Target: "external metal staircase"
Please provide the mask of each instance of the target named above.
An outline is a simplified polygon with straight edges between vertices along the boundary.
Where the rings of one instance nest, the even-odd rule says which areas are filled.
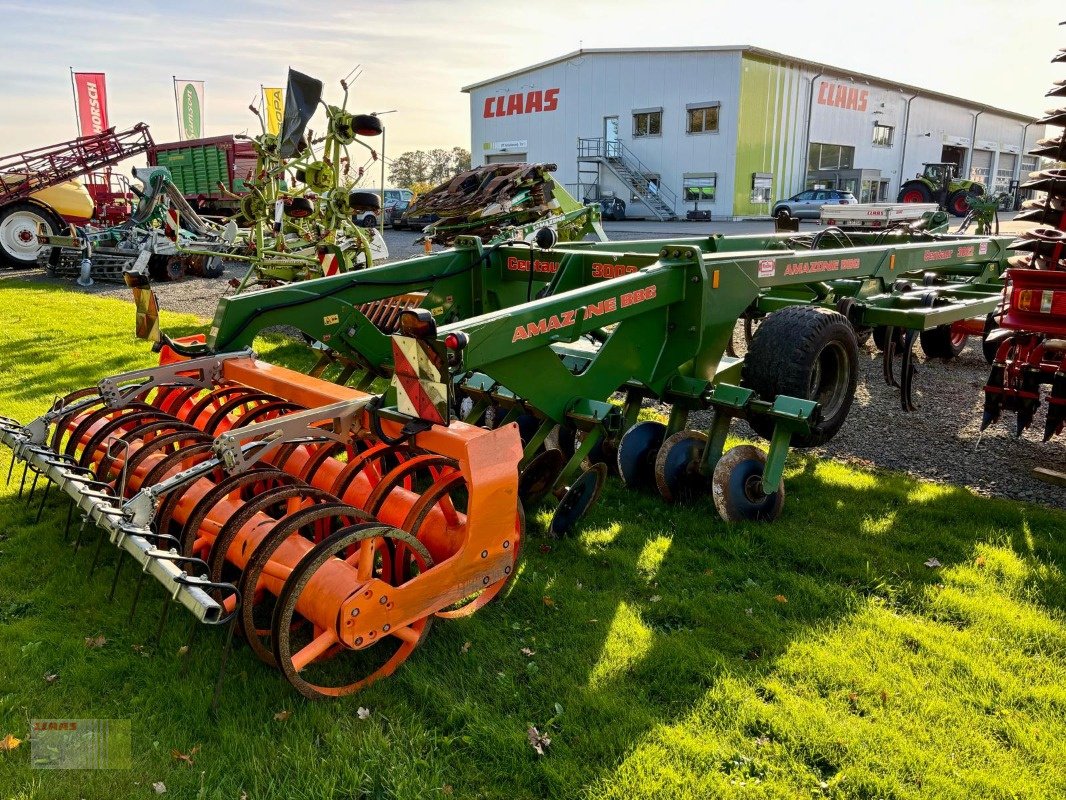
[[[678,219],[675,209],[677,202],[677,196],[654,177],[655,173],[640,161],[625,145],[617,141],[608,141],[603,138],[578,138],[578,162],[592,162],[603,165],[609,170],[632,191],[657,219],[661,221]]]

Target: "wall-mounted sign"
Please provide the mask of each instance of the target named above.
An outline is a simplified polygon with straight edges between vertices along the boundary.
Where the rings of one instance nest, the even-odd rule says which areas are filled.
[[[993,151],[999,149],[999,143],[994,141],[984,140],[975,140],[975,148],[983,150],[991,150]]]
[[[1020,153],[1020,146],[1016,145],[1012,145],[1008,144],[1001,147],[1001,152],[1016,154]]]
[[[944,144],[958,146],[969,146],[971,141],[968,137],[954,136],[944,134],[942,138],[942,143]]]
[[[497,151],[523,151],[528,149],[528,140],[509,140],[511,141],[483,142],[483,150],[488,151],[492,150]]]
[[[868,109],[869,91],[844,84],[827,81],[820,81],[818,91],[817,102],[822,105],[864,112]]]
[[[487,97],[484,102],[483,111],[483,118],[491,118],[542,112],[550,112],[558,109],[559,88],[552,88],[545,90],[533,90],[529,92]]]

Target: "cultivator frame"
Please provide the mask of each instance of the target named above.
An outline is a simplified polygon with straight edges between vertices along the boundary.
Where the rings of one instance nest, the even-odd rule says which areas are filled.
[[[256,655],[279,668],[298,691],[311,698],[348,694],[395,670],[423,640],[434,617],[460,617],[474,612],[495,596],[514,572],[524,527],[517,497],[517,465],[521,450],[515,425],[491,431],[462,424],[431,425],[381,405],[383,399],[261,362],[248,350],[186,361],[164,347],[159,367],[117,375],[58,400],[48,412],[26,426],[0,419],[0,438],[24,465],[18,496],[22,497],[31,472],[30,501],[40,479],[45,478],[38,519],[53,484],[71,499],[67,530],[75,511],[83,516],[77,546],[89,521],[101,528],[91,571],[95,569],[105,539],[120,550],[110,594],[113,598],[125,554],[142,570],[130,616],[134,617],[144,578],[151,574],[166,590],[160,631],[170,606],[177,602],[206,624],[239,626]],[[374,662],[353,675],[337,664],[340,655]],[[271,624],[263,629],[264,610]]]
[[[792,306],[838,313],[853,327],[883,326],[902,331],[902,364],[897,380],[891,344],[885,360],[887,380],[901,388],[903,408],[914,411],[912,346],[919,332],[984,317],[998,305],[1007,239],[898,232],[811,238],[782,235],[698,238],[611,243],[569,243],[543,250],[522,241],[487,246],[475,237],[459,238],[453,250],[354,275],[329,278],[221,300],[205,346],[185,349],[191,354],[249,346],[260,331],[282,325],[295,327],[319,345],[318,376],[338,362],[341,382],[356,381],[360,388],[393,373],[394,355],[391,339],[405,319],[424,318],[410,330],[438,329],[434,341],[449,368],[465,421],[482,425],[517,422],[523,432],[523,497],[530,505],[550,493],[563,498],[552,529],[559,534],[571,528],[584,508],[598,494],[603,472],[588,477],[590,460],[610,463],[630,485],[657,484],[668,500],[693,492],[667,476],[669,462],[655,471],[655,453],[665,439],[690,453],[672,473],[683,482],[707,485],[720,456],[730,418],[746,417],[771,443],[762,484],[767,497],[776,497],[789,440],[809,441],[819,412],[807,398],[747,385],[743,360],[726,355],[736,320],[747,314],[766,315]],[[647,397],[671,404],[674,410],[667,426],[636,422],[640,404]],[[718,411],[712,430],[687,433],[685,423],[689,412],[708,408]],[[781,505],[776,498],[767,508],[755,503],[745,511],[722,510],[727,519],[776,517]],[[587,327],[575,323],[579,309],[601,309],[613,308]],[[621,410],[607,401],[618,390],[627,398]],[[564,502],[573,487],[580,486],[579,502]],[[647,452],[633,455],[638,438]]]

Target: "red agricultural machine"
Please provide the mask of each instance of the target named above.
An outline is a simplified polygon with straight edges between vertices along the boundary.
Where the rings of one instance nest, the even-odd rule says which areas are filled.
[[[108,167],[126,159],[147,151],[153,143],[146,124],[140,123],[130,129],[116,132],[113,127],[101,133],[6,156],[0,157],[0,260],[17,267],[35,267],[39,249],[37,234],[54,235],[66,230],[68,224],[82,224],[96,218],[106,221],[129,213],[128,192],[116,183]],[[71,181],[85,177],[85,187]]]
[[[996,321],[1000,329],[989,335],[988,342],[996,348],[996,354],[986,387],[982,430],[996,422],[1004,409],[1016,413],[1016,432],[1019,436],[1033,423],[1042,401],[1042,387],[1049,386],[1043,441],[1063,432],[1066,422],[1066,169],[1051,168],[1034,173],[1022,187],[1045,193],[1044,198],[1027,201],[1017,219],[1038,222],[1041,226],[1027,232],[1010,245],[1019,254],[1012,257],[1005,278],[1004,300]],[[1042,139],[1032,154],[1066,162],[1066,133],[1055,138]],[[1066,107],[1051,111],[1037,123],[1066,127]],[[1047,96],[1066,97],[1066,81],[1058,81]],[[1066,50],[1061,50],[1052,60],[1056,63],[1066,63]]]

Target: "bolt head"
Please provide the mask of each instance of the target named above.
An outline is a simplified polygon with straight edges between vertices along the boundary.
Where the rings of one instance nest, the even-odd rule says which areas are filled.
[[[391,625],[387,623],[383,625],[382,630],[383,632],[387,632],[391,629]]]
[[[359,608],[355,608],[351,610],[350,615],[353,618],[358,616],[360,612]]]
[[[379,600],[379,603],[383,605],[387,603],[387,597],[383,595]]]

